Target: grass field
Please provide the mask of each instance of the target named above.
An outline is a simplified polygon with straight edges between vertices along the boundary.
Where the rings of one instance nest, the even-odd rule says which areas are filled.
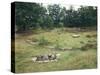
[[[96,46],[94,47],[93,47],[96,43],[97,40],[96,31],[92,31],[78,32],[65,31],[60,29],[55,29],[51,31],[43,31],[38,33],[34,33],[29,35],[24,35],[18,34],[16,35],[15,46],[15,67],[16,73],[31,72],[36,72],[53,71],[65,70],[82,69],[89,69],[96,68],[97,66],[97,50]],[[58,61],[56,62],[39,63],[35,62],[32,61],[32,57],[36,55],[46,54],[50,54],[48,53],[60,53],[61,55]],[[60,48],[72,48],[72,50],[57,50]],[[76,34],[80,36],[80,37],[75,38],[71,36],[75,34]],[[90,45],[88,46],[87,43],[95,43],[91,47]],[[34,44],[27,42],[27,40],[33,42]],[[48,47],[55,47],[55,49],[51,49]],[[87,47],[84,49],[82,49],[82,47]],[[87,46],[85,46],[86,44]]]

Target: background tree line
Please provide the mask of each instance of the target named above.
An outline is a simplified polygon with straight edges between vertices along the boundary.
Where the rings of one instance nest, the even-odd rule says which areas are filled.
[[[71,5],[69,9],[64,8],[66,7],[61,7],[61,6],[57,4],[51,5],[46,6],[48,7],[44,7],[43,4],[33,3],[32,3],[16,2],[15,5],[15,15],[16,25],[17,31],[21,32],[24,31],[28,31],[34,29],[40,28],[47,29],[52,29],[58,27],[85,27],[96,26],[97,24],[97,7],[93,6],[95,7],[91,6],[79,6],[81,7],[76,10],[75,10],[73,6],[72,7]]]

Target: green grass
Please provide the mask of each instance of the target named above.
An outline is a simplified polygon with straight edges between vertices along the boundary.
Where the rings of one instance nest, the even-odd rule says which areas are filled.
[[[85,51],[74,49],[76,50],[68,50],[64,51],[58,50],[52,50],[46,47],[49,46],[55,46],[57,42],[56,41],[57,39],[59,44],[63,49],[63,47],[68,48],[66,47],[79,48],[82,46],[87,43],[88,43],[89,40],[96,40],[96,37],[88,38],[85,36],[89,34],[90,35],[96,34],[96,31],[80,32],[76,33],[80,35],[80,37],[78,38],[73,38],[72,35],[75,34],[75,33],[64,31],[63,32],[58,29],[59,32],[58,33],[56,29],[48,32],[44,31],[43,33],[27,35],[28,36],[21,35],[17,36],[15,42],[15,53],[16,51],[15,58],[15,67],[16,73],[31,72],[36,72],[53,71],[64,70],[81,69],[89,69],[96,68],[97,66],[97,51],[98,50],[94,49],[89,48],[89,49]],[[61,55],[59,61],[55,62],[41,63],[34,62],[30,59],[32,59],[32,56],[44,54],[48,54],[50,53],[60,53]],[[26,40],[30,39],[31,40],[36,40],[37,42],[41,42],[38,40],[40,40],[42,36],[49,42],[51,43],[49,44],[45,44],[42,46],[41,46],[38,44],[33,44],[33,45],[26,42]],[[80,41],[82,41],[85,43],[83,44],[81,44]],[[62,33],[59,33],[60,32]]]

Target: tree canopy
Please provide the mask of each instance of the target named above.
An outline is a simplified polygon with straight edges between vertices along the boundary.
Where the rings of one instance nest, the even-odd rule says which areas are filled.
[[[33,3],[17,2],[15,4],[15,18],[17,30],[20,32],[22,31],[26,31],[38,28],[38,27],[45,28],[52,28],[64,26],[65,27],[83,27],[96,26],[97,24],[97,7],[93,6],[80,6],[80,9],[79,7],[76,11],[72,5],[69,9],[66,9],[66,7],[61,7],[60,5],[56,4],[52,5],[48,5],[47,8],[42,5],[44,4]]]

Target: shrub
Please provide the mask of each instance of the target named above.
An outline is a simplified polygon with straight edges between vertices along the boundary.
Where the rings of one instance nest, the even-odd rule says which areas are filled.
[[[30,39],[32,42],[38,42],[38,39],[34,38]]]
[[[61,50],[61,43],[60,45],[59,40],[56,40],[55,49],[57,50]]]
[[[82,44],[84,44],[84,42],[82,41],[79,42]]]
[[[38,40],[39,44],[38,45],[44,46],[42,45],[47,45],[51,42],[47,42],[49,41],[43,36],[39,38],[41,39]]]
[[[91,38],[93,36],[89,35],[86,35],[87,38]]]
[[[81,47],[81,50],[85,51],[89,49],[96,49],[97,47],[97,43],[89,43],[85,44],[85,45]]]
[[[97,37],[97,34],[89,35],[89,34],[85,36],[88,38]]]

